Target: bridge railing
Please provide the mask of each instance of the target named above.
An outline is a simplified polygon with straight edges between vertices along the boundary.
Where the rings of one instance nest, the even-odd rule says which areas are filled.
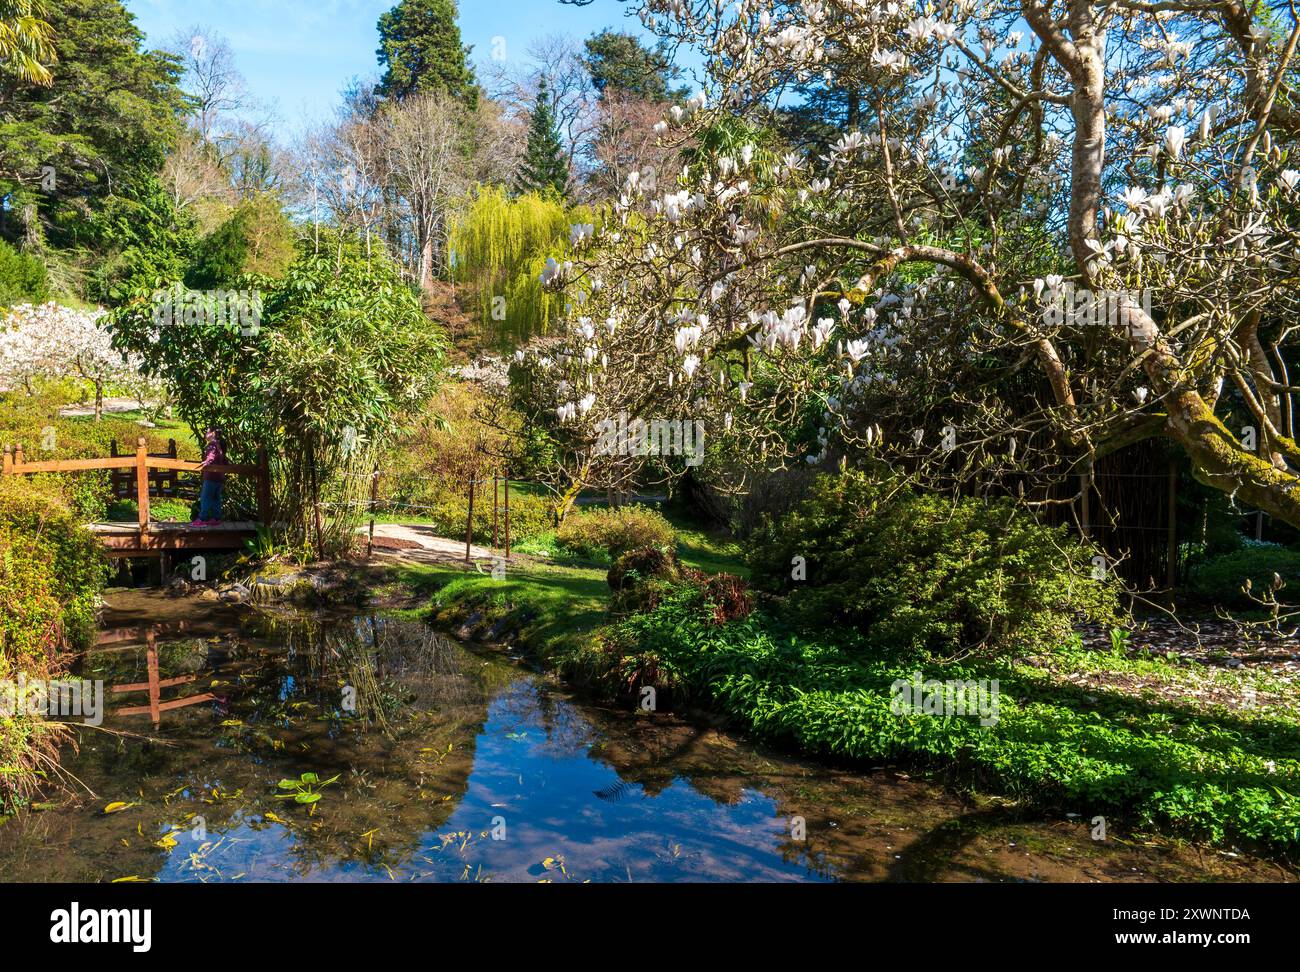
[[[149,532],[151,479],[149,470],[165,470],[196,473],[204,470],[202,463],[148,454],[146,438],[137,439],[136,455],[78,459],[26,461],[22,444],[4,447],[2,475],[6,477],[47,473],[66,473],[103,470],[135,470],[135,491],[138,508],[138,526],[142,536]],[[264,524],[271,522],[271,498],[269,469],[265,449],[259,448],[257,465],[237,464],[210,465],[206,471],[255,477],[257,482],[258,521]]]

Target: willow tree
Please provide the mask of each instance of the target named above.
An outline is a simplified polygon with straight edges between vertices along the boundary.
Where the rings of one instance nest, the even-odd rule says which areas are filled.
[[[554,195],[527,193],[512,197],[501,187],[479,186],[451,223],[449,246],[453,280],[471,287],[476,293],[483,326],[488,333],[516,343],[548,332],[564,310],[562,296],[543,287],[540,278],[548,257],[567,250],[571,224],[591,218],[586,208],[570,209]]]

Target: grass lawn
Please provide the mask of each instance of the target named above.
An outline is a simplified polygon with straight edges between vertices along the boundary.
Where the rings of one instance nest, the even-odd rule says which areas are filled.
[[[503,580],[495,580],[490,574],[467,571],[459,567],[436,565],[406,565],[392,569],[390,577],[396,587],[418,596],[430,598],[435,612],[446,619],[462,619],[476,611],[492,619],[510,617],[525,643],[544,656],[549,648],[584,638],[607,621],[606,604],[609,594],[604,568],[564,566],[530,561],[510,566]]]

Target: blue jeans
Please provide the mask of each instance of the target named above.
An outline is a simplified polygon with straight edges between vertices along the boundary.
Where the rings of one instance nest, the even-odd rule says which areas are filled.
[[[199,500],[199,520],[204,521],[215,521],[221,519],[222,504],[221,498],[223,483],[215,480],[203,480]]]

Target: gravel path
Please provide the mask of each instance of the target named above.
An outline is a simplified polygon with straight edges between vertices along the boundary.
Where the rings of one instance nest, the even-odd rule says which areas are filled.
[[[375,554],[377,558],[418,563],[431,563],[465,565],[465,543],[436,535],[430,526],[413,524],[375,524]],[[504,551],[496,551],[476,544],[471,547],[471,559],[475,562],[484,561],[484,569],[488,568],[495,559],[504,555]],[[369,527],[362,527],[361,532],[366,533]]]

